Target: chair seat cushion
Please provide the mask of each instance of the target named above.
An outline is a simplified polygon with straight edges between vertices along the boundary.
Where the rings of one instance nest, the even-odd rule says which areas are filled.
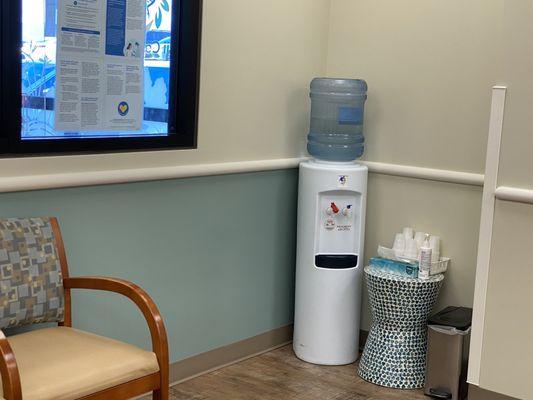
[[[53,327],[29,332],[9,337],[8,340],[14,352],[21,378],[22,392],[24,400],[67,400],[76,399],[133,380],[158,372],[160,368],[155,354],[125,343],[66,327]]]

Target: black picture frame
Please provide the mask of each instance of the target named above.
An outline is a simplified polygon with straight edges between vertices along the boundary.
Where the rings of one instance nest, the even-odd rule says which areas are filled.
[[[197,145],[201,34],[202,0],[174,0],[172,4],[172,30],[169,97],[168,136],[158,136],[102,138],[60,138],[21,140],[21,114],[22,96],[20,88],[22,63],[12,62],[21,58],[20,51],[22,40],[22,0],[10,0],[0,3],[0,100],[0,157],[24,156],[96,153],[131,151],[141,151],[177,149],[195,149]]]

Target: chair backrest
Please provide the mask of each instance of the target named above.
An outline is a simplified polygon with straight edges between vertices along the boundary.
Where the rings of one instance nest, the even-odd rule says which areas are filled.
[[[63,322],[65,309],[65,302],[60,257],[53,227],[53,218],[10,218],[0,220],[0,329],[45,322]]]

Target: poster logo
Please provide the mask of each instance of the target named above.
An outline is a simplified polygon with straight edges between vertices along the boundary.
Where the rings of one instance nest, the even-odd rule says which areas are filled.
[[[129,112],[129,105],[127,102],[123,101],[118,106],[118,112],[120,116],[126,116]]]

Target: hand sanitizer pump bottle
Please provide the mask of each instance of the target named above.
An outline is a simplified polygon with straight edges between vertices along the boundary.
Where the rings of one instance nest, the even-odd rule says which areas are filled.
[[[364,152],[363,122],[364,106],[367,96],[367,84],[362,80],[317,78],[311,84],[311,95],[312,103],[310,132],[308,136],[308,151],[315,158],[300,165],[295,311],[293,348],[298,358],[311,363],[327,365],[341,365],[355,362],[358,356],[362,283],[364,261],[363,257],[368,168],[355,162]]]

